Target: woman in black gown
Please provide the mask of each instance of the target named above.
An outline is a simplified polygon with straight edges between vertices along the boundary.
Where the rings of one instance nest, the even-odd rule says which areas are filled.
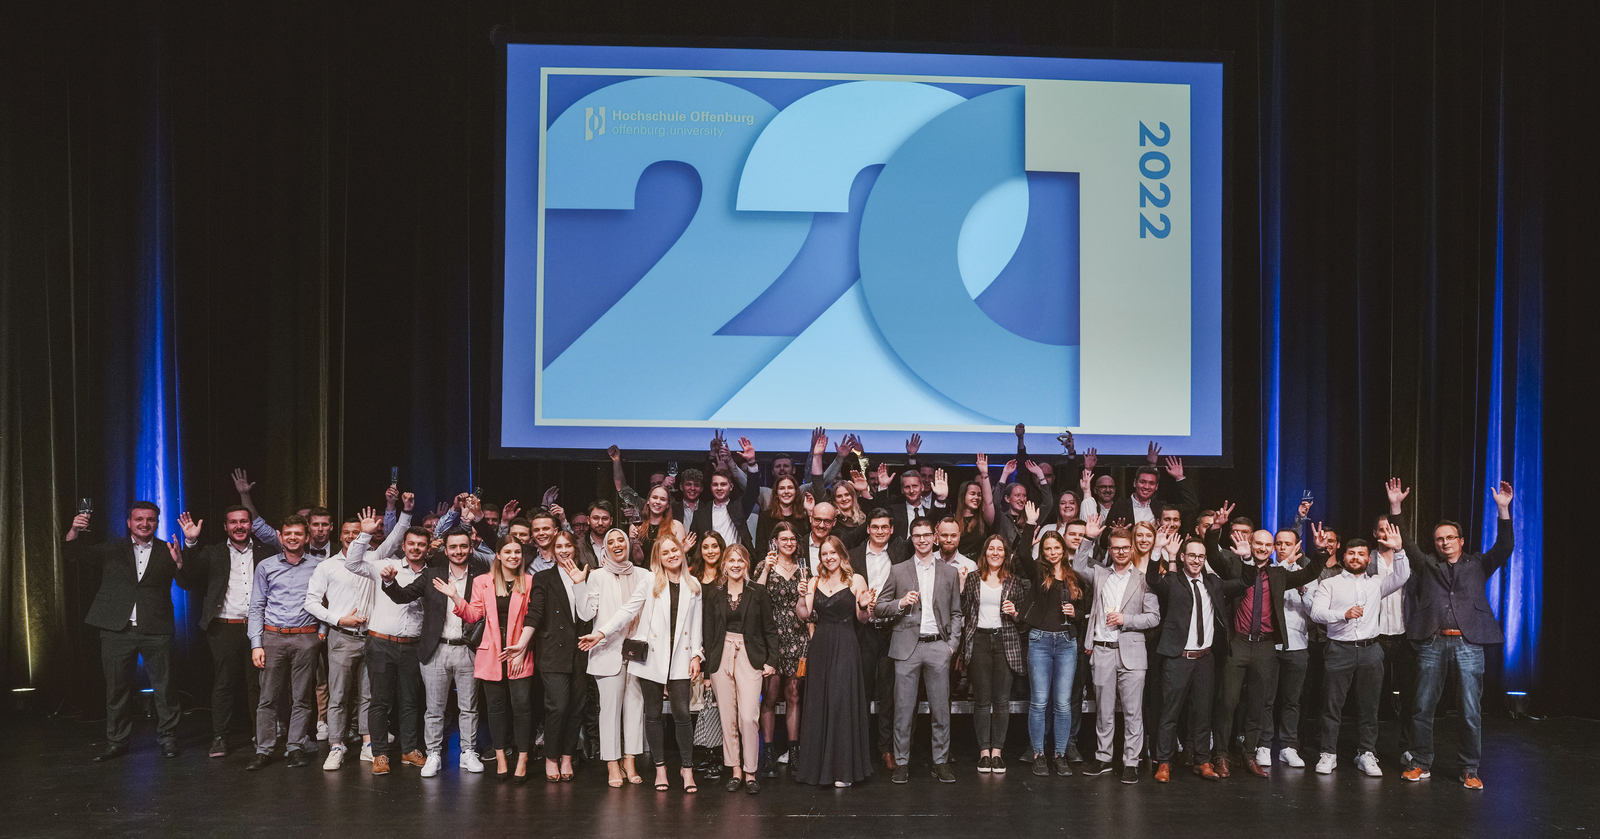
[[[819,550],[819,575],[807,582],[795,612],[801,620],[813,620],[816,628],[809,645],[800,749],[794,778],[802,783],[848,787],[872,774],[867,697],[860,662],[856,624],[868,621],[870,598],[864,578],[852,572],[847,551],[839,538],[831,535]]]

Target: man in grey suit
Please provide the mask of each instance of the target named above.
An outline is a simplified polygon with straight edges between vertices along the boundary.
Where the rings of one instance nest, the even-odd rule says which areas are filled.
[[[908,783],[911,727],[914,719],[919,682],[925,687],[931,716],[933,773],[941,782],[952,783],[955,779],[949,763],[950,725],[950,667],[962,627],[959,574],[955,567],[939,561],[934,549],[934,527],[927,517],[917,517],[909,525],[913,555],[912,560],[895,564],[878,594],[873,617],[892,626],[888,655],[895,665],[893,746],[896,765],[891,779],[896,783]]]
[[[1091,520],[1087,539],[1073,558],[1074,567],[1092,586],[1094,599],[1085,634],[1085,646],[1090,655],[1092,681],[1096,692],[1096,758],[1086,763],[1082,774],[1099,775],[1110,771],[1116,712],[1121,711],[1124,728],[1122,783],[1131,784],[1138,782],[1138,762],[1143,740],[1142,700],[1147,667],[1145,632],[1159,624],[1159,601],[1147,584],[1144,576],[1132,567],[1133,543],[1129,530],[1114,528],[1109,540],[1110,568],[1092,562],[1093,539],[1101,524]]]

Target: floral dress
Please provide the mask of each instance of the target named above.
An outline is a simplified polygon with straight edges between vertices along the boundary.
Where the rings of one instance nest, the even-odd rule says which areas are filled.
[[[801,593],[801,589],[810,574],[803,561],[792,578],[786,579],[775,570],[769,572],[767,579],[767,589],[777,631],[777,646],[771,662],[779,675],[791,677],[796,675],[801,662],[806,656],[809,637],[806,626],[796,615],[795,608]]]

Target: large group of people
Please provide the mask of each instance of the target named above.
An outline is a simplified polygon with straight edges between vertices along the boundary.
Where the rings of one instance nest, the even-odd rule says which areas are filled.
[[[341,770],[355,745],[375,776],[391,773],[393,758],[431,778],[443,770],[451,708],[459,734],[459,769],[524,782],[537,749],[547,783],[573,780],[576,760],[604,761],[610,787],[638,784],[695,793],[700,779],[752,794],[785,772],[800,783],[849,788],[884,770],[894,784],[909,782],[918,703],[930,717],[932,777],[953,783],[952,704],[970,703],[978,773],[1004,774],[1013,698],[1027,700],[1025,766],[1037,776],[1118,774],[1122,783],[1171,782],[1175,763],[1210,781],[1308,768],[1327,775],[1351,752],[1359,774],[1383,777],[1376,754],[1380,705],[1394,695],[1402,779],[1427,780],[1435,763],[1434,716],[1448,681],[1460,703],[1458,779],[1478,790],[1484,648],[1504,642],[1486,599],[1487,578],[1511,555],[1510,484],[1492,489],[1501,525],[1492,548],[1470,554],[1457,522],[1439,521],[1426,548],[1412,542],[1402,519],[1409,490],[1393,479],[1369,539],[1312,520],[1305,500],[1289,525],[1271,533],[1225,502],[1205,510],[1181,460],[1151,447],[1124,497],[1091,450],[1050,461],[1030,459],[1017,426],[1018,454],[995,475],[981,452],[969,479],[953,484],[957,466],[920,459],[920,438],[907,440],[904,467],[872,466],[857,437],[844,435],[826,466],[829,436],[817,428],[808,457],[759,459],[752,441],[713,439],[704,465],[654,471],[642,495],[627,481],[622,452],[611,447],[616,497],[565,510],[554,487],[531,509],[463,493],[419,518],[413,494],[389,485],[381,512],[371,506],[341,520],[317,505],[268,523],[255,508],[247,474],[233,473],[240,503],[221,512],[225,539],[202,547],[203,522],[184,511],[169,542],[158,538],[156,505],[132,503],[125,537],[87,545],[91,513],[78,513],[65,536],[68,560],[98,572],[101,586],[85,621],[100,630],[107,695],[106,761],[129,751],[136,661],[142,659],[151,684],[161,753],[176,757],[178,712],[171,687],[172,584],[196,596],[213,669],[211,757],[236,748],[235,705],[254,716],[249,771],[274,763]],[[1353,751],[1339,740],[1347,703],[1357,724]],[[1092,736],[1079,732],[1092,699]]]

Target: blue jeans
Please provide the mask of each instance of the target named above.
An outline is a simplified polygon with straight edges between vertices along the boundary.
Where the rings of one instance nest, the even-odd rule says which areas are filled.
[[[1413,643],[1417,656],[1416,696],[1411,743],[1413,765],[1430,770],[1435,756],[1433,732],[1435,713],[1444,685],[1453,669],[1458,676],[1462,729],[1459,736],[1460,761],[1464,771],[1477,772],[1481,756],[1481,698],[1484,668],[1483,648],[1458,636],[1437,635],[1430,639]]]
[[[1053,715],[1053,729],[1056,742],[1053,754],[1058,757],[1065,755],[1075,712],[1072,701],[1074,679],[1078,660],[1078,644],[1072,632],[1044,632],[1036,629],[1029,632],[1028,661],[1030,685],[1028,726],[1031,744],[1036,755],[1045,753],[1046,712],[1048,707]]]

